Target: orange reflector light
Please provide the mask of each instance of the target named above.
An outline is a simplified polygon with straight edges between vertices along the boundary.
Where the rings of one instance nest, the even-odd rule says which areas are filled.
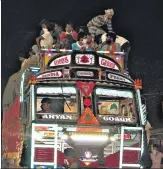
[[[90,108],[86,108],[84,112],[78,121],[78,124],[95,125],[98,125],[100,123],[98,121],[92,112]]]
[[[86,132],[90,133],[93,132],[91,133],[98,132],[102,133],[102,129],[100,128],[77,128],[77,130],[75,131],[82,132]]]
[[[44,131],[48,130],[48,127],[44,126],[35,126],[35,130],[38,131]]]
[[[54,136],[55,133],[53,132],[46,132],[45,131],[44,136],[50,137]]]
[[[135,89],[142,89],[142,79],[136,79],[135,82]]]
[[[36,76],[35,75],[31,75],[29,79],[29,84],[36,84]]]

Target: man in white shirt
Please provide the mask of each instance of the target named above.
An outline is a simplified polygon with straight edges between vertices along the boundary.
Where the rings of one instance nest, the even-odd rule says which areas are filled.
[[[44,49],[52,48],[53,40],[53,38],[49,30],[50,29],[50,25],[48,21],[44,21],[41,25],[43,32],[43,33],[40,37],[36,38],[36,42],[39,49],[41,52],[41,48],[46,48]]]

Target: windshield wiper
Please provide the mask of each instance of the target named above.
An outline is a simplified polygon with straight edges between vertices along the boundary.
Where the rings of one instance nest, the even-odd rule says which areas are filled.
[[[63,88],[61,83],[60,86],[61,84],[62,95],[63,99],[65,102],[70,111],[71,111],[71,109],[69,105],[64,97],[63,92]]]

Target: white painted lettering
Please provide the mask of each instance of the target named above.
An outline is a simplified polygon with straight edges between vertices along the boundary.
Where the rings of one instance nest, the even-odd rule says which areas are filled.
[[[44,120],[45,119],[50,119],[63,120],[73,120],[77,119],[77,115],[68,115],[54,114],[47,114],[42,116]]]
[[[73,115],[71,116],[72,115],[67,115],[66,118],[68,120],[73,120]]]
[[[116,64],[108,59],[107,59],[100,57],[99,58],[99,64],[100,66],[112,69],[120,70],[119,69]]]
[[[120,122],[118,121],[122,121],[122,118],[115,117],[115,121]]]
[[[48,118],[48,115],[43,115],[43,118]]]
[[[37,75],[37,79],[46,78],[57,77],[61,77],[62,76],[62,72],[60,71],[54,71],[56,72],[51,72],[39,75],[38,77]]]
[[[114,121],[115,120],[114,117],[109,117],[108,120],[110,121]]]
[[[62,116],[61,114],[60,119],[66,119],[66,118],[63,114]]]
[[[130,118],[114,117],[110,116],[103,116],[103,120],[106,121],[119,122],[132,122]]]
[[[102,59],[101,60],[101,65],[105,67],[112,68],[116,67],[114,66],[116,65],[108,60]]]
[[[108,121],[108,116],[103,116],[103,119],[106,121]]]
[[[133,83],[131,81],[127,79],[120,76],[109,73],[108,76],[109,79],[114,80],[125,82],[129,83]]]
[[[94,73],[93,75],[93,72],[85,71],[77,71],[77,75],[80,76],[93,77]]]
[[[48,119],[49,118],[55,119],[55,115],[48,115]]]
[[[60,115],[55,115],[55,119],[60,119]]]
[[[131,122],[131,119],[129,118],[125,118],[126,120],[126,122]]]
[[[68,55],[64,56],[54,59],[53,62],[52,61],[49,67],[57,66],[61,65],[65,65],[70,64],[71,60],[71,55]]]

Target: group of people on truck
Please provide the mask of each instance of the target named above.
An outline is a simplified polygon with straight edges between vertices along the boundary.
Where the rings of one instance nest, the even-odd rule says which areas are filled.
[[[108,51],[109,53],[120,52],[125,52],[124,63],[124,69],[127,69],[127,65],[128,55],[130,50],[130,46],[129,41],[124,38],[119,36],[114,32],[113,33],[112,22],[112,18],[114,14],[114,10],[112,9],[107,9],[109,10],[105,10],[105,14],[103,15],[99,15],[90,20],[87,25],[87,28],[83,27],[79,27],[79,29],[78,30],[74,30],[73,25],[72,23],[67,23],[65,27],[65,31],[63,31],[61,26],[57,24],[53,24],[50,22],[44,19],[41,21],[40,25],[42,29],[39,37],[36,38],[36,41],[39,51],[41,51],[41,49],[47,49],[52,48],[57,50],[61,49],[74,50],[78,50],[95,51],[99,50],[104,51]],[[106,31],[105,29],[106,26]]]

